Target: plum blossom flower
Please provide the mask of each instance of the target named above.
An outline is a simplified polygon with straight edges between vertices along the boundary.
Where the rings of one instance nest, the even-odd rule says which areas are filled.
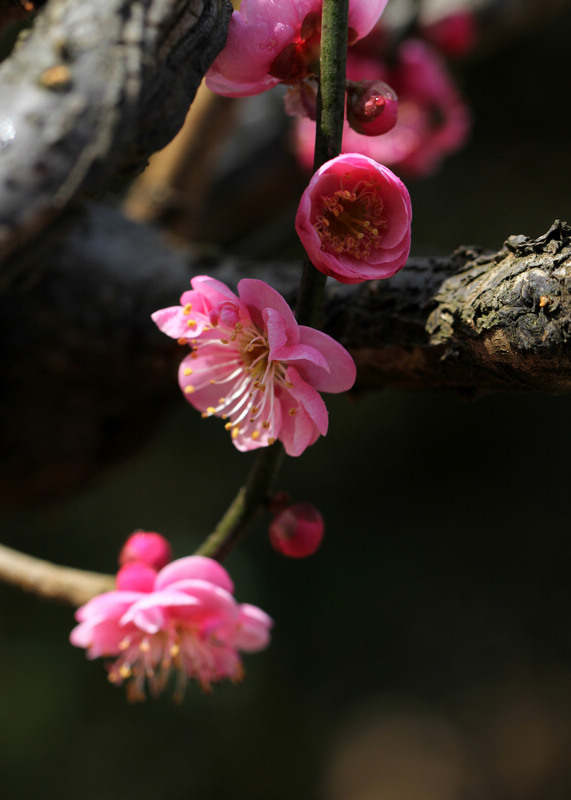
[[[265,648],[269,641],[272,620],[260,608],[247,604],[238,604],[233,596],[234,586],[226,570],[217,561],[199,556],[190,556],[173,561],[156,574],[153,584],[149,587],[147,576],[142,573],[139,585],[132,579],[130,589],[118,589],[95,597],[76,611],[77,626],[71,631],[70,640],[73,645],[86,648],[88,658],[106,657],[115,659],[109,667],[109,680],[116,685],[126,684],[129,700],[144,700],[146,684],[153,697],[164,689],[171,673],[176,673],[176,698],[182,697],[188,679],[196,679],[205,691],[225,677],[235,682],[242,678],[243,672],[239,651],[254,652]],[[125,565],[122,569],[145,567],[139,561]]]
[[[387,168],[365,156],[354,153],[339,156],[325,163],[313,176],[301,199],[296,217],[296,230],[312,262],[317,269],[343,283],[353,284],[366,280],[390,277],[405,264],[410,250],[412,209],[409,194],[403,183]]]
[[[279,293],[260,280],[244,279],[238,283],[238,296],[222,283],[206,275],[191,280],[192,289],[181,296],[181,305],[159,310],[151,316],[164,333],[191,347],[191,353],[184,358],[179,369],[179,383],[187,400],[206,417],[215,416],[223,418],[237,449],[246,451],[270,445],[279,439],[290,456],[298,456],[321,435],[325,435],[328,427],[328,412],[319,392],[343,392],[352,387],[357,371],[352,358],[342,346],[326,334],[297,323],[291,309]]]
[[[259,94],[281,83],[292,84],[317,73],[320,50],[322,0],[242,0],[240,10],[232,13],[226,45],[206,74],[206,83],[212,91],[225,96],[241,97]],[[371,30],[383,11],[387,0],[350,0],[349,11],[349,39],[351,43],[363,37]]]
[[[395,127],[381,136],[375,137],[361,135],[344,123],[342,153],[355,152],[360,153],[412,177],[425,177],[437,171],[443,158],[459,150],[467,141],[471,126],[471,116],[442,57],[432,46],[419,40],[408,39],[399,48],[396,62],[389,67],[380,59],[373,59],[368,51],[366,59],[359,54],[360,43],[349,51],[347,66],[348,77],[354,81],[379,79],[389,84],[398,95],[398,118]],[[294,135],[294,147],[300,163],[309,170],[312,166],[316,124],[305,118],[296,120]]]

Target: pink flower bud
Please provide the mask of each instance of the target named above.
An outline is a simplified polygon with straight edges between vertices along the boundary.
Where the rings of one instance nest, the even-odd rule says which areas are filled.
[[[157,571],[150,566],[140,561],[134,561],[127,563],[121,567],[116,576],[116,589],[122,591],[152,592]]]
[[[171,547],[167,540],[161,535],[155,532],[137,531],[131,535],[125,543],[119,555],[119,565],[123,566],[132,562],[141,562],[156,570],[162,569],[172,558],[172,552]]]
[[[295,558],[303,558],[312,554],[319,548],[324,534],[324,521],[319,511],[309,503],[298,503],[285,508],[275,516],[269,528],[270,542],[276,550],[284,555]]]
[[[372,81],[349,82],[347,89],[347,119],[350,126],[357,132],[363,135],[376,136],[387,132],[395,126],[398,113],[398,101],[397,96],[393,89],[381,80]]]

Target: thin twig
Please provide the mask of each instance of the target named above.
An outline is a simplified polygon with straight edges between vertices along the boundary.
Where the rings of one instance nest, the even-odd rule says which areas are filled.
[[[19,552],[0,544],[0,581],[48,599],[62,602],[77,606],[81,605],[93,597],[114,588],[114,577],[109,575],[60,566]]]

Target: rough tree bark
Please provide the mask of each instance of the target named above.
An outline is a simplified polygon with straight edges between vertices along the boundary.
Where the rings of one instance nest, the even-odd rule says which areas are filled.
[[[9,258],[21,246],[28,248],[67,207],[82,194],[101,191],[112,175],[142,168],[149,155],[164,146],[179,130],[206,69],[224,44],[231,7],[228,0],[106,0],[85,3],[74,0],[51,0],[9,58],[0,67],[0,287],[24,267],[22,254]]]

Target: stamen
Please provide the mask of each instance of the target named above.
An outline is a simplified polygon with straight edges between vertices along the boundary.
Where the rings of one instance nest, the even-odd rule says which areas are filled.
[[[377,247],[379,235],[386,229],[386,219],[383,214],[383,202],[373,183],[366,181],[359,181],[352,191],[341,188],[329,196],[322,196],[322,212],[313,224],[321,240],[321,249],[339,254],[345,253],[359,260],[366,258]]]

